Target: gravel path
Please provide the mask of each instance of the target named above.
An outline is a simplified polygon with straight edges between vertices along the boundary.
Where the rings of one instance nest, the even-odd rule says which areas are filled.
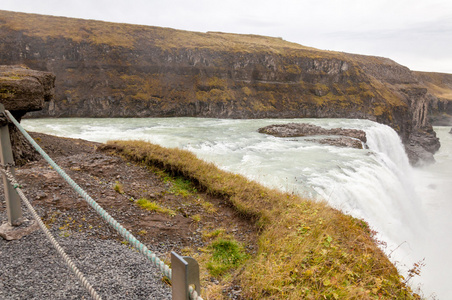
[[[170,287],[162,282],[162,277],[159,271],[138,252],[116,241],[98,239],[85,236],[81,233],[74,233],[66,237],[59,236],[58,230],[53,230],[53,234],[65,251],[103,299],[171,299],[171,292]],[[19,240],[9,241],[0,238],[0,299],[90,299],[90,295],[64,263],[59,255],[40,229],[39,230]],[[0,214],[0,224],[7,220],[4,210]],[[158,254],[169,249],[150,249]]]

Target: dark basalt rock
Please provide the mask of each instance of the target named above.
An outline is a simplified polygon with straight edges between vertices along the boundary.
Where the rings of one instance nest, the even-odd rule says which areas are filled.
[[[54,87],[55,77],[52,73],[33,70],[19,66],[0,66],[0,101],[11,114],[20,122],[21,119],[27,112],[40,110],[44,107],[44,103],[53,99],[54,95]],[[14,159],[16,164],[20,165],[28,161],[37,160],[38,154],[34,149],[18,130],[14,124],[9,124],[9,130]],[[0,123],[4,124],[8,121],[5,116],[0,116]]]
[[[289,123],[285,124],[270,125],[259,129],[259,133],[269,134],[280,137],[298,137],[305,136],[328,135],[333,135],[346,136],[358,139],[365,143],[367,140],[365,131],[354,129],[346,129],[340,128],[326,129],[316,125],[303,123]]]
[[[261,133],[268,134],[279,137],[293,137],[316,136],[328,135],[339,136],[334,138],[329,138],[310,140],[323,144],[327,144],[335,146],[363,149],[363,145],[367,140],[365,131],[354,129],[346,129],[340,128],[326,129],[316,125],[303,123],[289,123],[285,124],[270,125],[259,129],[258,132]]]
[[[328,138],[316,140],[313,140],[321,144],[325,144],[334,146],[338,147],[342,147],[360,149],[364,149],[363,142],[357,139],[349,137],[339,137],[335,138]]]

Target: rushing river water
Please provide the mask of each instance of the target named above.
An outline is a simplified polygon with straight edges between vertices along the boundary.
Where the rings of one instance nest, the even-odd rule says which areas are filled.
[[[449,282],[452,277],[448,272],[452,267],[450,251],[452,240],[450,232],[452,221],[449,216],[452,209],[452,136],[446,127],[435,127],[443,146],[435,156],[437,163],[423,168],[411,168],[398,136],[392,129],[384,125],[365,120],[329,119],[294,119],[288,120],[276,119],[242,120],[186,118],[154,118],[150,119],[38,119],[21,121],[27,130],[62,136],[101,142],[114,139],[141,139],[167,147],[176,147],[192,151],[200,158],[214,163],[222,169],[242,174],[265,185],[317,199],[324,199],[332,206],[356,217],[365,219],[380,234],[378,238],[389,244],[384,250],[402,273],[424,257],[426,265],[421,271],[421,277],[410,280],[414,288],[419,287],[427,298],[436,295],[439,299],[452,299],[452,290]],[[363,150],[322,145],[313,141],[313,137],[279,138],[258,133],[256,129],[268,125],[288,122],[304,122],[328,128],[354,128],[366,131],[368,149]]]

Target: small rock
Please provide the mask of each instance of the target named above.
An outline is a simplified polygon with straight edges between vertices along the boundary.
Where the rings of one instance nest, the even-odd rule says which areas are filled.
[[[47,194],[45,192],[41,191],[39,191],[38,193],[37,191],[36,199],[39,200],[47,197]]]

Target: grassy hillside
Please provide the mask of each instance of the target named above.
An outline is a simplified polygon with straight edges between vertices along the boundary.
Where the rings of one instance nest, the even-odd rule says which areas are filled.
[[[213,195],[224,197],[245,217],[252,219],[260,230],[257,254],[247,260],[245,264],[234,273],[225,273],[226,279],[240,282],[244,299],[419,299],[405,283],[410,278],[404,279],[379,248],[378,243],[372,238],[374,234],[364,221],[347,216],[323,203],[316,202],[293,195],[266,188],[241,176],[219,170],[212,164],[201,161],[192,153],[175,149],[167,149],[141,141],[114,141],[104,146],[104,150],[114,150],[132,161],[163,168],[167,171],[189,179],[196,184],[197,188]],[[209,266],[201,265],[203,274]],[[203,277],[208,281],[211,277]],[[203,286],[208,282],[204,281]]]
[[[452,101],[452,74],[441,73],[429,72],[415,72],[416,75],[423,83],[428,88],[430,93],[441,99],[445,99],[451,101]]]
[[[76,42],[87,41],[97,44],[107,44],[111,46],[118,46],[133,49],[138,42],[147,41],[162,49],[181,48],[206,48],[224,51],[270,51],[278,53],[284,53],[291,50],[305,50],[318,51],[323,53],[327,52],[285,41],[281,39],[255,35],[245,35],[216,32],[210,32],[204,33],[179,30],[168,28],[117,23],[61,17],[48,16],[35,14],[15,13],[0,10],[0,18],[6,21],[7,26],[14,30],[21,31],[28,35],[40,37],[44,39],[62,37]]]

